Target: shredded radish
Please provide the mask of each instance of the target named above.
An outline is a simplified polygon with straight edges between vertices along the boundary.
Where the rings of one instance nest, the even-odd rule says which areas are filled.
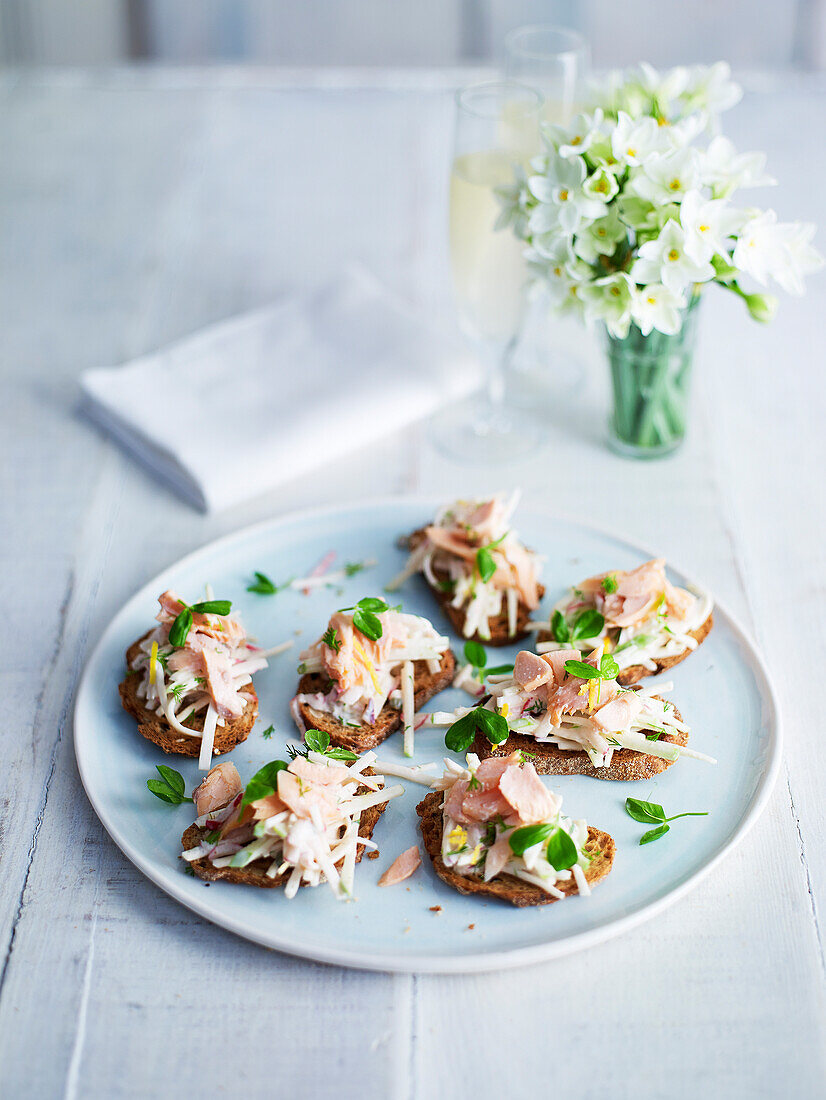
[[[214,739],[218,716],[217,712],[211,703],[207,709],[205,719],[199,758],[199,768],[203,771],[210,769],[214,743]]]

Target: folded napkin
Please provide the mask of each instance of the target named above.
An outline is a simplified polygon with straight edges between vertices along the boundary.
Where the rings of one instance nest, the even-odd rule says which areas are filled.
[[[329,285],[210,327],[163,350],[119,367],[86,370],[81,379],[87,412],[118,441],[201,510],[217,510],[259,494],[392,433],[471,392],[480,382],[477,368],[456,339],[431,328],[418,314],[360,269],[351,269]]]

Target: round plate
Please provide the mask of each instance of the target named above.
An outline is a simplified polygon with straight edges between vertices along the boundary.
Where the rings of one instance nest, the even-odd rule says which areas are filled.
[[[428,859],[407,883],[379,889],[378,876],[401,851],[420,840],[415,808],[426,789],[412,784],[391,804],[375,830],[382,857],[357,865],[355,901],[339,903],[326,886],[302,889],[291,902],[281,892],[222,883],[207,884],[184,873],[179,839],[192,820],[192,805],[172,807],[155,798],[145,786],[159,762],[181,770],[191,791],[200,779],[196,760],[165,755],[138,735],[134,720],[122,710],[117,690],[127,646],[153,623],[157,596],[169,587],[194,600],[210,582],[217,597],[232,599],[250,632],[268,647],[292,638],[295,647],[254,677],[260,701],[259,719],[249,738],[230,755],[245,780],[268,760],[285,757],[285,742],[297,736],[287,708],[296,684],[297,653],[321,634],[332,611],[381,590],[406,560],[396,538],[428,522],[439,501],[395,499],[295,514],[239,532],[186,557],[141,589],[112,621],[87,664],[75,706],[75,749],[82,781],[96,813],[120,849],[149,878],[188,908],[237,934],[267,946],[315,960],[363,968],[395,971],[470,972],[527,964],[591,946],[650,918],[688,891],[740,840],[764,807],[780,762],[780,734],[777,704],[763,662],[740,626],[717,604],[714,629],[698,652],[664,676],[675,681],[671,697],[692,729],[690,745],[717,758],[717,766],[685,758],[654,780],[635,783],[605,782],[585,777],[551,778],[545,781],[563,796],[565,811],[611,833],[618,846],[613,872],[587,898],[573,897],[552,905],[521,910],[502,903],[459,895],[437,879]],[[515,519],[522,539],[544,555],[545,609],[573,582],[606,569],[630,568],[653,555],[635,545],[579,523],[523,508]],[[307,596],[291,589],[268,598],[246,593],[254,569],[280,581],[305,574],[331,548],[340,564],[375,557],[378,565],[347,580],[339,589],[321,588]],[[663,839],[640,848],[638,840],[646,828],[624,814],[628,794],[662,803],[668,814],[708,810],[710,816],[680,819]],[[428,616],[445,632],[450,631],[421,577],[413,577],[398,594],[406,610]],[[442,760],[444,731],[431,728],[416,735],[416,761]],[[447,709],[468,703],[466,694],[450,689],[431,701],[426,709]],[[403,762],[399,734],[379,748],[379,759]],[[491,652],[496,664],[512,658],[518,646]],[[671,578],[681,585],[691,580],[674,571]],[[276,731],[266,740],[261,733],[272,724]]]

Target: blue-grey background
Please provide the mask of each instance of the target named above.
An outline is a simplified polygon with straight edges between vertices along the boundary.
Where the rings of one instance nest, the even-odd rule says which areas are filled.
[[[524,0],[0,0],[0,63],[23,65],[111,64],[128,60],[185,64],[230,62],[257,65],[424,66],[489,63],[497,60],[505,32],[527,22],[550,22],[579,28],[591,42],[595,66],[625,65],[646,58],[658,66],[726,58],[737,68],[822,70],[826,56],[826,0]]]

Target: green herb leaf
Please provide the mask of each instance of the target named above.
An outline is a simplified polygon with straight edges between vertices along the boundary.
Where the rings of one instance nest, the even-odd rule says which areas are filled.
[[[183,776],[175,770],[165,765],[156,765],[156,768],[161,777],[173,791],[183,797],[185,790],[185,782]]]
[[[646,844],[655,841],[666,834],[670,830],[670,826],[667,824],[663,824],[658,827],[643,834],[639,841],[640,845]]]
[[[213,614],[225,616],[230,614],[232,605],[231,601],[227,600],[211,600],[200,602],[192,605],[192,611],[202,614]]]
[[[482,581],[486,583],[492,578],[496,571],[496,564],[492,554],[487,547],[480,547],[475,554],[476,566]]]
[[[354,762],[359,759],[357,754],[347,749],[339,747],[332,747],[324,750],[324,755],[332,759],[347,762]]]
[[[353,620],[353,626],[368,638],[375,641],[381,638],[383,632],[381,623],[377,616],[369,610],[363,610],[360,606],[354,611]]]
[[[178,805],[186,801],[192,801],[185,794],[185,782],[181,774],[165,765],[156,765],[156,769],[160,775],[160,779],[149,779],[146,783],[148,789],[157,797],[166,802],[173,805]]]
[[[337,653],[340,651],[342,643],[338,637],[336,630],[330,625],[322,636],[321,641],[329,648]]]
[[[606,594],[613,594],[618,589],[618,581],[616,575],[612,573],[607,575],[603,580],[602,584],[603,590]]]
[[[518,828],[509,838],[509,844],[514,854],[521,857],[526,850],[541,842],[555,832],[558,827],[549,823],[541,823]]]
[[[308,729],[305,734],[304,739],[306,745],[312,750],[320,753],[324,753],[330,745],[330,736],[328,732],[315,729]]]
[[[546,853],[547,859],[556,871],[568,870],[578,861],[578,851],[574,842],[570,835],[563,828],[557,828],[551,836],[548,843]]]
[[[274,726],[270,724],[262,733],[262,737],[265,739],[270,739],[274,731]]]
[[[507,720],[502,715],[482,708],[476,708],[477,718],[477,726],[492,744],[499,744],[508,739],[509,731]]]
[[[593,608],[586,608],[579,613],[574,620],[570,636],[572,641],[595,638],[601,633],[605,624],[604,616]]]
[[[485,676],[502,675],[513,672],[514,667],[513,663],[509,664],[506,664],[485,668]]]
[[[448,749],[459,754],[467,751],[474,739],[477,726],[474,709],[466,715],[460,718],[445,732],[445,744]]]
[[[155,779],[150,779],[146,781],[147,788],[155,795],[162,800],[170,804],[179,805],[183,801],[165,782]]]
[[[652,823],[665,822],[666,816],[663,808],[661,805],[629,797],[626,801],[625,805],[626,813],[635,820],[644,823]]]
[[[287,768],[287,763],[281,760],[275,760],[265,765],[251,778],[247,784],[240,806],[242,808],[248,804],[275,793],[277,789],[277,773]]]
[[[362,562],[353,562],[351,563],[345,563],[344,568],[345,576],[349,577],[353,576],[366,569],[368,567]]]
[[[616,662],[610,654],[603,654],[600,663],[600,675],[602,679],[615,679],[619,674],[619,667]]]
[[[553,612],[551,623],[551,631],[555,640],[561,643],[566,643],[571,641],[571,634],[570,629],[564,616],[561,611],[557,610]]]
[[[565,670],[569,675],[583,679],[590,680],[600,678],[600,671],[594,667],[581,661],[575,660],[567,660],[564,666]]]
[[[470,640],[464,644],[464,654],[467,661],[476,669],[484,669],[487,662],[487,656],[484,648],[478,641]]]
[[[388,611],[390,606],[382,599],[374,597],[368,597],[359,600],[356,606],[357,608],[367,612],[380,613]]]
[[[169,632],[169,642],[173,647],[180,648],[184,646],[190,629],[192,625],[192,612],[189,607],[185,607],[183,611],[177,616],[172,625]]]
[[[246,590],[253,593],[265,595],[274,595],[278,590],[274,582],[266,575],[258,571],[254,571],[254,575],[256,579],[255,583],[248,586]]]

